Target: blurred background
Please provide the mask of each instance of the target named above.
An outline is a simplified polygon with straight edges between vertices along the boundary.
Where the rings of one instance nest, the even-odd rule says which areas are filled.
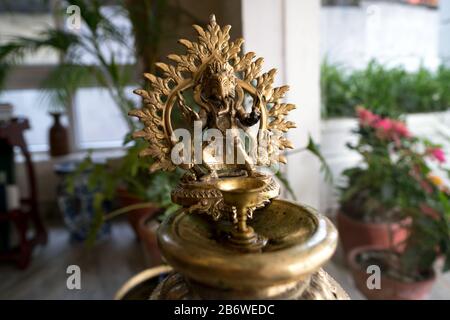
[[[170,201],[170,192],[180,173],[147,173],[151,159],[138,159],[137,154],[146,146],[143,141],[131,142],[130,135],[139,125],[127,115],[128,111],[140,106],[141,100],[132,91],[145,85],[141,74],[158,72],[153,63],[167,60],[167,54],[182,52],[176,40],[181,38],[194,39],[192,24],[205,25],[212,12],[220,25],[231,24],[231,38],[244,37],[244,51],[253,51],[264,58],[265,71],[275,67],[278,71],[275,85],[289,84],[287,100],[298,105],[290,117],[299,127],[288,133],[296,148],[287,154],[288,162],[280,176],[284,197],[313,206],[336,222],[341,236],[338,252],[325,268],[348,292],[353,299],[450,299],[450,276],[444,272],[450,267],[450,219],[448,162],[450,143],[450,0],[315,0],[307,1],[285,0],[106,0],[88,1],[0,0],[0,299],[111,299],[122,284],[139,271],[162,263],[154,234],[161,220],[177,208]],[[364,279],[365,267],[371,264],[380,265],[382,270],[381,289],[369,290]],[[83,288],[71,291],[66,285],[69,265],[80,266]],[[116,217],[105,222],[105,213]]]

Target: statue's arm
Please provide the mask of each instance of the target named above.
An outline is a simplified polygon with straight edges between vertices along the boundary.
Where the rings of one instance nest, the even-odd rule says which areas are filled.
[[[253,103],[251,112],[246,112],[242,102],[243,102],[243,92],[242,88],[239,87],[237,90],[237,95],[238,97],[236,105],[236,109],[238,118],[241,123],[245,126],[251,126],[255,124],[259,121],[261,116],[260,107],[260,100],[258,96],[254,98],[254,103]]]
[[[179,92],[177,93],[178,97],[178,102],[180,106],[182,114],[186,117],[188,118],[192,118],[194,120],[199,120],[200,118],[198,113],[194,111],[191,107],[186,104],[181,92]]]
[[[191,108],[191,107],[186,104],[181,94],[182,93],[178,93],[178,99],[181,109],[181,111],[183,115],[188,122],[195,121],[201,121],[201,128],[203,129],[206,127],[208,119],[208,114],[206,110],[202,107],[200,108],[199,112],[197,112]]]
[[[194,100],[200,108],[199,115],[199,119],[202,123],[202,129],[206,127],[208,119],[208,114],[210,111],[210,109],[208,105],[203,99],[201,95],[201,87],[202,86],[198,85],[194,87],[193,91],[194,95],[193,94]]]
[[[205,109],[201,108],[203,109],[200,109],[199,114],[199,121],[201,121],[202,125],[202,129],[204,129],[206,127],[208,119],[208,114]]]

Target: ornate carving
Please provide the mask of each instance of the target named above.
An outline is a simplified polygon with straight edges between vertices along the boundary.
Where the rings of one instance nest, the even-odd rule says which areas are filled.
[[[349,297],[337,282],[327,273],[322,269],[317,270],[309,279],[297,282],[293,285],[286,285],[284,290],[268,290],[265,292],[279,292],[274,296],[262,296],[257,298],[262,299],[284,299],[307,300],[349,300]],[[192,285],[190,286],[182,275],[176,272],[172,272],[164,281],[159,284],[150,297],[151,300],[170,300],[193,299],[201,299],[202,297],[191,289]],[[219,299],[239,297],[242,293],[232,291],[228,292],[216,291],[211,288],[199,287],[198,291],[206,293],[204,298]]]
[[[176,64],[172,65],[161,63],[156,64],[162,74],[161,78],[151,74],[145,74],[151,85],[149,91],[141,89],[134,91],[143,98],[144,108],[131,111],[130,115],[138,117],[144,125],[143,129],[134,133],[135,138],[141,137],[149,141],[149,147],[142,152],[140,156],[152,156],[155,160],[150,170],[173,170],[176,166],[171,160],[171,149],[178,142],[173,134],[173,127],[171,115],[173,108],[176,104],[189,124],[198,119],[202,125],[202,129],[217,129],[221,132],[231,129],[233,142],[238,156],[244,157],[244,164],[236,167],[247,171],[249,175],[253,175],[256,165],[270,165],[279,161],[285,164],[286,158],[277,152],[286,148],[292,148],[292,144],[282,134],[295,127],[294,123],[284,118],[295,106],[281,101],[288,90],[288,86],[273,87],[276,68],[262,74],[262,58],[255,59],[255,53],[251,52],[242,55],[241,46],[244,41],[240,38],[234,41],[229,41],[230,26],[220,27],[216,22],[215,17],[211,16],[210,22],[206,29],[196,25],[194,27],[198,34],[198,42],[193,42],[183,39],[178,41],[186,48],[186,54],[182,55],[171,54],[167,57]],[[202,150],[206,152],[200,165],[190,161],[185,161],[179,166],[190,171],[190,178],[195,180],[201,177],[205,180],[218,177],[218,170],[230,169],[229,165],[218,164],[213,151],[205,144]],[[248,155],[238,133],[234,131],[239,128],[244,130],[266,153],[253,159]],[[186,103],[183,93],[191,90],[196,106],[190,106]],[[256,138],[247,129],[259,122],[259,130],[269,134],[258,134]],[[244,103],[246,95],[252,99],[251,110],[247,112]]]
[[[210,215],[216,221],[224,216],[235,223],[236,219],[236,210],[224,204],[222,194],[215,186],[214,182],[210,184],[203,182],[189,182],[185,181],[176,186],[172,191],[172,201],[183,206],[188,208],[188,213],[198,213]],[[253,208],[249,208],[248,213],[248,217],[251,218],[255,209],[262,208],[269,200],[278,196],[280,188],[273,178],[261,175],[261,179],[265,179],[266,183],[265,187],[260,191],[267,200],[261,202],[259,206]]]
[[[304,300],[348,300],[350,299],[346,292],[342,288],[329,274],[322,269],[319,269],[311,278],[309,285],[303,293],[302,292],[301,299]]]

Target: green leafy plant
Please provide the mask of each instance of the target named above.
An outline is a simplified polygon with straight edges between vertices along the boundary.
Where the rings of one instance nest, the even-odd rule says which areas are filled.
[[[326,160],[320,151],[320,146],[315,142],[310,135],[308,138],[308,143],[306,147],[297,149],[286,153],[288,155],[290,155],[302,152],[309,152],[318,159],[321,165],[321,171],[323,174],[326,182],[332,184],[333,182],[333,176],[330,168]],[[281,171],[277,171],[275,175],[278,179],[283,185],[286,189],[288,193],[292,198],[292,199],[297,200],[294,191],[291,186],[288,179],[284,175]]]
[[[145,148],[146,142],[139,140],[128,149],[124,157],[119,159],[119,163],[106,165],[102,163],[96,163],[89,154],[79,165],[74,172],[68,177],[67,184],[69,193],[73,193],[75,182],[82,174],[87,174],[87,186],[90,191],[94,193],[94,217],[87,241],[89,245],[95,241],[97,232],[105,220],[111,219],[119,215],[127,213],[137,209],[145,208],[149,208],[157,206],[161,209],[161,215],[157,218],[162,219],[179,208],[179,206],[171,202],[170,193],[178,182],[181,176],[181,171],[167,172],[160,171],[150,174],[149,169],[152,160],[148,158],[141,158],[137,155]],[[107,201],[112,202],[117,198],[122,188],[140,200],[140,202],[109,212],[105,212],[104,203]]]
[[[372,110],[380,114],[396,118],[402,114],[411,113],[445,111],[450,107],[450,69],[445,67],[441,66],[434,72],[422,67],[413,72],[408,72],[402,67],[388,68],[373,60],[368,63],[367,67],[361,70],[347,70],[342,65],[331,64],[326,60],[322,63],[321,70],[322,102],[322,112],[325,117],[352,117],[354,108],[359,105],[370,105]]]

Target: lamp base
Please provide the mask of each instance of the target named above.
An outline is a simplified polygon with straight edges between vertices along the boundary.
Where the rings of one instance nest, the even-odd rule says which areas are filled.
[[[150,298],[152,300],[171,300],[192,299],[196,300],[201,299],[228,299],[232,300],[241,299],[260,299],[265,297],[258,297],[258,292],[244,292],[220,290],[202,285],[198,283],[189,282],[180,273],[172,272],[155,288]],[[270,297],[271,299],[298,300],[349,300],[350,298],[338,283],[327,273],[322,269],[318,269],[309,279],[292,284],[275,287],[267,288],[266,293],[270,291],[277,292],[277,294]]]
[[[182,209],[165,220],[160,227],[158,234],[159,247],[165,259],[175,270],[153,292],[152,299],[332,299],[348,299],[347,293],[321,268],[334,253],[337,243],[337,230],[329,220],[308,206],[280,199],[273,199],[268,205],[255,211],[253,219],[249,220],[249,227],[253,228],[255,233],[267,240],[267,244],[258,250],[243,252],[230,245],[228,240],[233,228],[232,223],[223,220],[212,221],[210,217],[201,214],[191,213],[186,209]]]

